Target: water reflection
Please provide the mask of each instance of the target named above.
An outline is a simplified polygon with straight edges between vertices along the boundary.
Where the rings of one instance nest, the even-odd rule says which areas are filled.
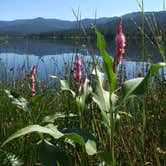
[[[0,52],[3,53],[9,53],[24,54],[28,54],[37,56],[54,55],[60,54],[63,53],[69,53],[74,52],[75,48],[75,47],[74,43],[69,42],[65,41],[56,41],[40,40],[36,40],[14,39],[10,39],[9,41],[8,39],[8,44],[2,45],[0,47]]]
[[[23,39],[10,39],[9,41],[8,39],[8,44],[0,45],[0,53],[9,53],[24,54],[28,54],[37,56],[56,55],[62,54],[65,53],[72,53],[76,51],[77,48],[82,53],[86,54],[85,50],[89,50],[89,45],[86,45],[86,43],[80,44],[77,43],[79,42],[65,41],[57,40],[59,41],[45,40],[39,40],[27,39],[29,40]],[[132,42],[127,42],[127,45],[125,49],[126,51],[125,58],[134,61],[137,59],[141,59],[142,50],[141,47],[141,42],[134,43]],[[146,55],[145,60],[148,60],[149,57],[158,61],[161,61],[161,57],[159,53],[158,49],[155,48],[155,46],[149,43],[145,43],[145,51]],[[114,42],[107,42],[107,51],[111,54],[109,55],[114,55],[115,53],[115,47]],[[98,54],[97,50],[94,43],[92,45],[93,48],[95,53]]]
[[[7,45],[1,45],[0,47],[1,69],[3,65],[8,71],[12,71],[15,76],[21,75],[25,67],[30,67],[36,63],[38,67],[38,75],[39,79],[43,80],[47,79],[49,74],[57,75],[62,76],[69,72],[69,68],[73,67],[76,49],[81,54],[83,61],[88,62],[92,60],[89,51],[90,51],[85,44],[81,44],[81,45],[67,41],[60,41],[34,40],[14,39],[10,39]],[[122,64],[119,68],[124,68],[127,72],[127,78],[134,77],[133,73],[137,73],[141,72],[142,62],[136,62],[136,59],[140,59],[141,55],[141,46],[132,44],[132,45],[128,44],[126,48],[125,58]],[[157,61],[160,59],[159,52],[153,47],[148,46],[146,50],[147,55],[151,55],[153,57],[150,60],[157,59]],[[113,55],[115,54],[114,50],[114,43],[110,43],[107,49],[110,54]],[[84,67],[84,72],[88,72],[91,70],[91,66],[87,63],[86,63]],[[99,54],[96,48],[94,51],[96,55],[99,55]],[[97,56],[99,62],[101,61],[101,57]],[[150,63],[146,62],[145,66]],[[150,59],[145,59],[147,61]]]

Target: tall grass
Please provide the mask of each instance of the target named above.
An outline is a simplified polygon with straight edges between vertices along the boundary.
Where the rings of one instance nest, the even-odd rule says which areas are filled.
[[[165,163],[164,154],[164,149],[163,149],[165,133],[163,129],[165,102],[164,94],[165,90],[165,77],[156,76],[152,83],[148,87],[147,93],[144,98],[145,102],[144,103],[138,97],[138,100],[134,98],[120,106],[120,110],[119,114],[122,119],[115,121],[115,134],[114,149],[116,165],[136,165],[149,164],[154,165],[158,164],[162,165]],[[21,82],[16,80],[11,85],[11,86],[1,81],[1,130],[1,143],[15,131],[28,125],[37,124],[43,125],[49,122],[56,124],[61,128],[74,128],[78,130],[79,126],[79,119],[76,117],[70,117],[71,113],[77,115],[77,105],[69,92],[60,92],[52,87],[48,87],[39,83],[37,86],[37,95],[35,98],[31,98],[30,91],[28,85],[28,78],[24,77]],[[32,134],[21,139],[17,139],[1,148],[1,163],[8,165],[16,160],[21,161],[20,163],[25,163],[22,165],[38,165],[39,161],[37,152],[39,147],[36,143],[40,140],[40,134],[39,136]],[[86,108],[82,114],[83,128],[97,138],[98,151],[102,150],[108,152],[110,146],[108,133],[101,116],[99,107],[89,99],[87,98]],[[75,143],[76,149],[62,139],[52,143],[57,144],[65,150],[73,160],[75,164],[73,165],[94,165],[101,163],[105,166],[107,162],[104,164],[102,159],[97,154],[92,157],[86,155],[83,149],[77,144]],[[29,101],[29,111],[25,112],[15,105],[11,104],[11,101],[5,93],[3,89],[10,89],[14,92],[18,93]],[[145,109],[146,113],[146,127],[142,131],[142,109]],[[96,82],[93,77],[89,75],[89,79],[91,80],[92,87],[95,87]],[[118,80],[119,88],[126,78]],[[70,80],[72,87],[75,88],[73,84],[74,80]],[[17,156],[12,161],[11,157],[12,155]],[[142,149],[142,138],[144,143],[144,149]],[[123,77],[122,73],[119,73],[119,78]],[[144,138],[140,137],[144,131]],[[44,136],[45,139],[51,139],[47,136]],[[109,156],[109,154],[101,153],[103,155]],[[124,74],[128,71],[124,70]],[[59,116],[55,113],[60,113]],[[59,118],[63,116],[63,119]]]
[[[166,165],[166,161],[165,157],[166,151],[164,148],[166,144],[165,139],[166,135],[165,128],[165,104],[166,80],[164,71],[160,73],[156,74],[158,70],[165,66],[166,63],[152,64],[151,67],[143,68],[143,77],[127,80],[126,76],[128,71],[121,67],[116,76],[112,68],[113,61],[106,51],[104,38],[96,28],[95,30],[97,37],[97,44],[103,60],[103,65],[100,67],[95,56],[93,56],[92,61],[87,64],[91,66],[92,72],[85,72],[89,70],[84,69],[83,74],[88,76],[84,86],[80,86],[84,77],[80,80],[76,82],[73,72],[74,64],[68,64],[68,71],[63,79],[56,76],[50,76],[55,81],[51,84],[44,84],[38,81],[36,76],[36,95],[32,97],[29,85],[29,76],[25,74],[18,80],[11,74],[11,83],[7,83],[6,77],[0,81],[0,137],[0,161],[1,165],[49,165],[47,166],[56,165],[87,165],[91,166],[102,165],[120,166],[127,165],[150,165],[154,166],[158,165]],[[143,50],[142,54],[144,60],[144,36],[142,42]],[[146,17],[143,11],[142,18]],[[25,72],[27,73],[27,67]]]

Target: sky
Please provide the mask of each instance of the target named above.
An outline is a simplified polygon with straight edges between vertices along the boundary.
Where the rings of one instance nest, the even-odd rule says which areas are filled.
[[[81,18],[95,18],[95,10],[97,18],[102,17],[106,17],[121,16],[125,14],[133,12],[140,11],[139,4],[138,6],[137,0],[0,0],[0,20],[6,20],[25,19],[29,19],[38,17],[49,18],[53,18],[67,20],[75,20],[75,18],[73,14],[72,9],[76,12],[79,10],[81,14]],[[159,11],[163,10],[163,4],[164,0],[144,0],[144,10],[147,11]]]

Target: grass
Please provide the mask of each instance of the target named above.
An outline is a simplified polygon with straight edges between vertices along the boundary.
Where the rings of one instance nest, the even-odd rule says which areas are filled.
[[[121,119],[115,122],[114,150],[116,162],[116,165],[166,165],[165,152],[165,142],[164,138],[166,137],[165,128],[165,106],[166,100],[165,101],[166,81],[163,73],[163,77],[156,75],[153,80],[148,86],[148,89],[143,99],[137,98],[133,98],[120,106],[120,113]],[[21,81],[17,81],[17,79],[13,79],[13,83],[7,84],[2,79],[0,85],[1,89],[0,98],[0,118],[1,116],[0,125],[0,140],[1,144],[13,133],[18,130],[29,125],[36,124],[44,125],[43,118],[56,113],[57,112],[66,114],[65,118],[57,118],[53,123],[59,126],[59,128],[71,128],[78,129],[80,125],[77,117],[70,118],[69,113],[77,114],[77,106],[69,93],[59,91],[51,85],[49,86],[37,84],[37,95],[43,95],[37,103],[33,104],[28,85],[28,77],[22,77]],[[10,155],[14,155],[17,156],[16,160],[20,160],[26,165],[40,165],[38,153],[39,147],[36,143],[40,140],[40,136],[34,134],[30,134],[18,139],[12,141],[1,149],[0,162],[1,160],[2,165],[10,165]],[[109,138],[106,127],[99,121],[102,121],[100,111],[97,105],[89,99],[85,112],[82,116],[83,120],[82,128],[92,134],[96,139],[98,151],[102,150],[106,151],[109,150]],[[94,165],[101,164],[103,160],[96,155],[92,156],[88,156],[80,146],[76,144],[77,148],[73,148],[70,144],[66,143],[65,144],[63,139],[53,143],[59,145],[67,152],[74,162],[74,165]],[[14,105],[5,93],[3,89],[8,89],[18,93],[29,101],[29,111],[25,112]],[[126,71],[119,73],[118,82],[119,87],[125,80],[124,76]],[[146,115],[143,123],[142,120],[144,111]],[[47,136],[44,137],[50,140],[51,138]]]

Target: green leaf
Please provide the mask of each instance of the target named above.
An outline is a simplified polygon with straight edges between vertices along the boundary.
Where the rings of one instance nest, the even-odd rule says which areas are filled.
[[[135,89],[134,94],[137,95],[141,95],[145,94],[146,88],[147,90],[148,82],[155,74],[158,70],[166,66],[166,63],[157,63],[159,64],[155,64],[151,65],[151,66],[147,74],[144,79],[139,86]]]
[[[127,98],[132,96],[135,95],[134,92],[139,86],[141,84],[144,79],[143,77],[141,77],[139,78],[130,79],[130,80],[124,82],[122,85],[121,91],[121,95],[123,99],[127,99]]]
[[[85,109],[86,107],[86,101],[87,97],[91,94],[92,90],[91,86],[89,84],[89,80],[87,79],[85,84],[85,88],[83,89],[80,88],[81,95],[79,96],[79,100],[81,108],[82,113]]]
[[[92,155],[96,153],[97,152],[95,139],[94,136],[87,132],[81,129],[64,129],[60,131],[62,132],[64,136],[63,137],[71,140],[80,145],[85,146],[85,147],[87,154]],[[54,130],[55,126],[53,124],[49,124],[49,126],[48,127],[53,130]]]
[[[166,66],[166,63],[159,63],[157,64],[153,64],[150,68],[146,76],[144,77],[146,78],[140,77],[142,78],[136,78],[126,81],[122,84],[121,92],[120,94],[122,98],[122,100],[124,100],[134,95],[138,96],[143,95],[145,94],[148,84],[148,82],[154,75],[159,69],[165,66]]]
[[[56,146],[49,142],[45,140],[40,144],[39,145],[39,159],[42,165],[45,166],[59,166],[57,165],[64,166],[71,166],[73,165],[71,159],[65,151]]]
[[[76,143],[80,144],[81,145],[85,145],[85,142],[83,137],[76,133],[68,133],[70,134],[65,134],[64,137],[69,139],[75,142]]]
[[[70,117],[76,117],[77,115],[71,113],[68,115],[63,114],[65,113],[55,113],[55,114],[48,116],[44,117],[42,121],[44,123],[54,123],[55,121],[56,120],[60,118],[66,118],[67,115],[68,119]]]
[[[118,97],[115,93],[112,93],[111,99],[112,103],[112,108],[114,112],[116,108],[118,103],[119,98]]]
[[[65,129],[61,131],[64,135],[64,137],[70,139],[75,142],[81,145],[85,145],[85,148],[88,155],[92,155],[96,154],[97,150],[96,146],[95,137],[91,134],[81,129]]]
[[[85,145],[85,148],[88,155],[93,155],[97,153],[97,149],[95,141],[91,140],[88,139],[88,140]]]
[[[96,144],[94,140],[95,138],[90,134],[80,129],[66,129],[62,130],[62,132],[59,131],[56,126],[52,124],[48,124],[48,125],[44,127],[37,125],[32,125],[19,130],[12,135],[6,140],[5,140],[1,146],[2,147],[9,142],[16,138],[18,138],[27,134],[34,133],[32,132],[37,132],[50,135],[51,136],[55,139],[58,139],[63,137],[71,140],[83,146],[85,146],[86,150],[87,153],[91,155],[96,153]]]
[[[102,152],[98,152],[97,155],[109,165],[111,166],[115,166],[115,163],[112,162],[111,156],[111,152],[109,151],[104,151]]]
[[[39,94],[34,96],[33,96],[31,100],[31,102],[34,106],[35,105],[39,102],[41,101],[41,99],[45,96],[43,94]]]
[[[67,81],[66,80],[62,80],[55,76],[51,75],[50,77],[55,79],[59,81],[60,82],[61,90],[63,91],[67,91],[71,93],[74,98],[76,96],[75,92],[71,90]]]
[[[115,73],[114,73],[112,68],[113,64],[111,56],[109,55],[105,49],[105,41],[103,37],[100,32],[96,29],[95,30],[97,37],[97,46],[103,58],[103,62],[104,68],[108,78],[108,82],[110,94],[112,94],[113,90],[114,91],[116,84],[116,77]]]
[[[93,101],[97,104],[101,111],[101,116],[102,114],[103,121],[105,125],[105,126],[109,128],[110,124],[109,116],[107,116],[107,112],[108,113],[110,108],[109,97],[109,92],[103,89],[103,86],[102,86],[104,78],[104,73],[101,73],[101,72],[97,70],[97,73],[96,74],[98,77],[96,84],[95,91],[93,94],[93,98],[92,96]]]
[[[106,112],[109,112],[110,107],[109,100],[109,92],[103,89],[103,83],[104,77],[104,73],[102,73],[98,70],[97,69],[97,73],[92,72],[94,73],[91,74],[95,74],[99,77],[98,78],[96,81],[95,93],[94,91],[93,96],[92,98],[97,105],[99,106],[100,110],[102,110]]]
[[[28,134],[35,132],[37,132],[47,134],[55,138],[56,139],[61,138],[63,135],[64,134],[60,132],[57,130],[58,129],[54,127],[54,129],[51,128],[51,130],[49,124],[48,127],[43,127],[39,125],[30,125],[30,126],[23,128],[19,130],[13,134],[6,140],[5,140],[1,146],[3,146],[9,142],[14,139],[25,135]]]
[[[20,109],[26,112],[28,111],[28,101],[19,94],[12,91],[6,90],[5,91],[5,92],[10,99],[11,99],[13,105],[14,104],[15,105]]]

